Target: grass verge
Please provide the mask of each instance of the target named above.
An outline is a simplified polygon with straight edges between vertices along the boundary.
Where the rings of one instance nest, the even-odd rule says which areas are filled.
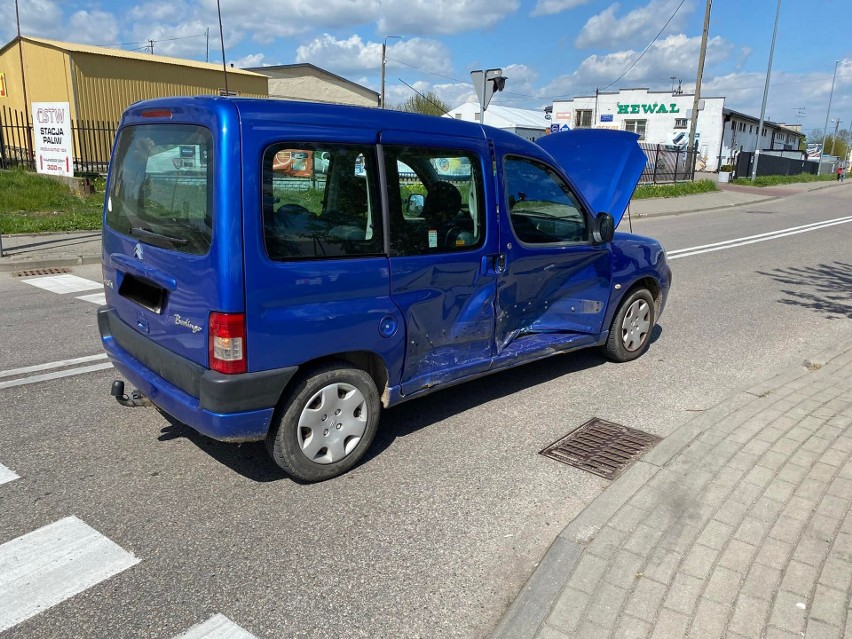
[[[100,192],[82,198],[75,195],[66,185],[46,177],[21,169],[0,171],[0,232],[6,234],[100,229],[103,201],[103,180],[96,180],[95,185],[100,188]]]
[[[717,190],[716,183],[711,180],[704,179],[693,182],[684,182],[668,184],[644,184],[637,186],[632,199],[663,198],[669,198],[709,192],[713,192]]]
[[[816,182],[836,180],[836,175],[831,174],[823,175],[816,175],[805,173],[788,176],[766,176],[758,177],[753,181],[748,178],[737,178],[731,183],[750,186],[759,186],[763,187],[806,182]]]

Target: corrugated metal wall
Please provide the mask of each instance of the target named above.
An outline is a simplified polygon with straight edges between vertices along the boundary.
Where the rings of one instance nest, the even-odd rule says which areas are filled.
[[[72,117],[74,117],[73,95],[68,60],[64,52],[41,46],[25,41],[23,45],[23,54],[26,73],[26,89],[29,102],[70,102]],[[0,103],[22,113],[30,111],[24,103],[21,77],[20,54],[17,42],[4,50],[0,57],[0,71],[6,75],[7,96],[0,99]]]
[[[95,120],[118,121],[123,111],[132,103],[145,99],[180,95],[219,94],[219,90],[224,88],[223,72],[210,69],[201,69],[157,62],[95,55],[75,52],[71,54],[78,105],[78,118],[85,120]],[[228,88],[242,96],[267,97],[267,78],[231,73],[228,77]]]

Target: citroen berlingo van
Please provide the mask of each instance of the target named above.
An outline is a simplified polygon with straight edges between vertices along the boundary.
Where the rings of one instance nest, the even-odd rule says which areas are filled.
[[[136,103],[122,117],[110,165],[103,223],[103,273],[107,304],[97,312],[104,348],[121,376],[111,391],[125,405],[150,401],[162,412],[214,439],[233,442],[265,440],[272,457],[290,476],[304,482],[328,479],[352,469],[372,443],[383,409],[477,377],[579,348],[598,347],[611,361],[630,361],[647,350],[655,323],[664,308],[671,277],[664,250],[652,239],[615,232],[646,162],[634,133],[604,130],[579,130],[546,135],[534,143],[506,131],[450,119],[368,108],[226,97],[185,97]],[[125,379],[137,390],[125,393]]]

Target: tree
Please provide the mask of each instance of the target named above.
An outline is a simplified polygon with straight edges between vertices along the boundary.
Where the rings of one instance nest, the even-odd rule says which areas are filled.
[[[441,116],[445,114],[449,111],[450,107],[438,97],[435,93],[430,91],[424,94],[419,93],[412,96],[397,106],[397,110],[423,114]]]

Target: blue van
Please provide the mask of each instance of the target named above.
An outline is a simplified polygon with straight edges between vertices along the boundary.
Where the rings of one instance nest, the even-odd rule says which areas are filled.
[[[137,390],[128,396],[119,380],[111,391],[123,404],[138,404],[143,396],[164,413],[210,437],[225,441],[265,440],[275,462],[298,481],[320,481],[348,471],[364,455],[376,432],[382,409],[467,380],[560,353],[596,346],[612,361],[629,361],[645,353],[672,279],[663,248],[653,239],[615,232],[646,161],[633,133],[587,129],[549,135],[533,143],[505,131],[455,120],[383,110],[298,102],[196,96],[140,102],[126,110],[117,133],[108,179],[103,228],[103,272],[107,303],[97,314],[103,345],[115,367]]]

